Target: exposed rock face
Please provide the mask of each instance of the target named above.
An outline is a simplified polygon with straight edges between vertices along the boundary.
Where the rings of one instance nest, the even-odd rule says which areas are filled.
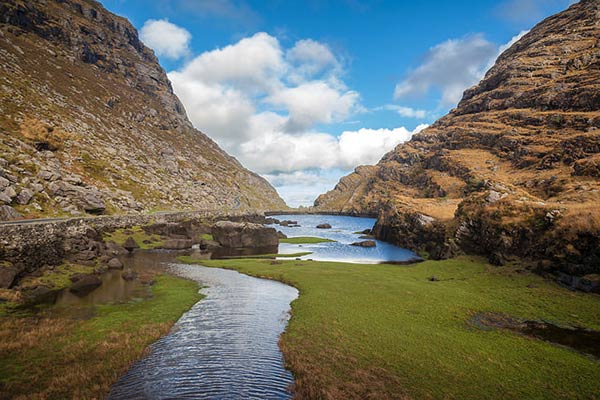
[[[282,209],[286,206],[274,190],[265,180],[245,169],[232,157],[223,152],[213,141],[192,127],[164,72],[153,53],[140,42],[136,30],[128,21],[109,12],[94,0],[32,1],[5,0],[0,3],[0,148],[0,204],[10,205],[22,214],[32,216],[60,214],[103,213],[110,211],[146,211],[153,208],[178,209],[225,208],[238,209]],[[13,218],[15,214],[4,212],[0,215],[3,219]]]
[[[600,99],[600,1],[584,0],[564,11],[543,21],[501,55],[479,84],[467,90],[457,107],[434,124],[384,156],[380,162],[367,170],[361,167],[355,173],[343,178],[333,191],[319,197],[315,203],[318,209],[359,213],[380,210],[374,232],[377,237],[417,250],[427,251],[433,258],[447,257],[459,251],[487,254],[497,265],[515,256],[541,261],[539,267],[544,270],[559,271],[570,276],[583,276],[600,271]]]
[[[270,247],[277,247],[279,242],[277,231],[273,228],[263,226],[263,225],[251,223],[241,223],[226,221],[220,221],[215,224],[212,229],[212,234],[215,240],[222,246],[228,248],[247,248]]]

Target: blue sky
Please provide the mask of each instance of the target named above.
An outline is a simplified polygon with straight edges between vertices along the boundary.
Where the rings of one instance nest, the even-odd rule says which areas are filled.
[[[213,139],[250,169],[268,178],[290,206],[310,205],[317,195],[333,187],[339,178],[360,164],[375,164],[383,154],[444,114],[457,103],[463,90],[477,82],[491,65],[499,53],[543,18],[562,10],[574,1],[566,0],[392,1],[380,0],[261,0],[102,0],[103,6],[129,19],[138,30],[143,41],[155,51],[194,125]]]

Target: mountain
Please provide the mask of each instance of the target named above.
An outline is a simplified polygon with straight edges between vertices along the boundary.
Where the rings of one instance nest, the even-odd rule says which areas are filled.
[[[245,169],[238,161],[221,150],[216,143],[192,126],[181,103],[174,94],[170,83],[153,52],[141,42],[135,29],[128,21],[107,11],[100,3],[90,0],[1,0],[0,8],[0,218],[16,217],[15,210],[27,216],[125,212],[158,209],[238,208],[247,209],[283,209],[286,204],[263,178]]]
[[[378,237],[428,254],[434,258],[445,258],[461,252],[485,254],[496,264],[502,264],[516,257],[534,261],[539,270],[554,273],[566,282],[586,286],[600,268],[600,1],[584,0],[543,21],[502,54],[480,83],[466,91],[457,107],[434,124],[384,156],[376,166],[357,168],[355,172],[343,178],[333,190],[320,196],[315,202],[316,209],[379,215],[374,231]]]

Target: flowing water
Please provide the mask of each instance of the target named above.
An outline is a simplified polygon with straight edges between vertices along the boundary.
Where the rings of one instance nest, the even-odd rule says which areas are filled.
[[[278,339],[289,319],[290,302],[299,295],[296,289],[278,282],[254,278],[233,271],[195,266],[173,264],[170,269],[177,274],[194,280],[205,286],[201,292],[207,296],[181,317],[169,335],[152,345],[149,355],[136,363],[113,387],[108,399],[283,399],[291,397],[288,388],[293,382],[292,374],[284,368],[282,355],[278,347]]]
[[[313,244],[294,244],[280,243],[278,252],[290,254],[302,252],[312,252],[312,254],[301,257],[303,259],[310,259],[322,261],[336,261],[360,263],[401,262],[419,258],[414,252],[371,238],[359,238],[364,235],[360,232],[372,228],[375,222],[375,218],[369,218],[329,215],[276,215],[272,217],[282,221],[287,220],[296,221],[301,226],[295,227],[280,226],[276,224],[270,225],[290,237],[297,237],[302,236],[328,238],[336,242],[332,242]],[[376,241],[376,247],[366,247],[350,246],[351,243],[363,241],[364,240],[372,240]],[[331,224],[332,229],[319,229],[315,226],[325,223]]]

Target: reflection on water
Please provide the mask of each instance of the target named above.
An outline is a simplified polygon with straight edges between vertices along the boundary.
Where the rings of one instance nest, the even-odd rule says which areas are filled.
[[[281,399],[291,397],[287,389],[293,381],[291,373],[284,368],[282,355],[278,347],[278,339],[289,319],[290,302],[299,295],[296,289],[278,282],[254,278],[233,271],[186,265],[174,265],[170,268],[177,274],[197,281],[207,287],[201,290],[207,296],[179,319],[171,333],[151,346],[150,354],[137,362],[112,388],[109,399]]]
[[[148,282],[153,273],[165,271],[165,263],[172,262],[179,255],[189,254],[189,252],[179,252],[160,250],[137,251],[132,254],[121,256],[120,259],[126,268],[130,268],[138,274],[139,278],[134,280],[126,280],[121,277],[122,270],[110,270],[99,276],[102,282],[101,286],[82,296],[74,294],[68,290],[63,290],[58,294],[53,306],[46,311],[52,315],[68,315],[75,318],[89,318],[93,316],[97,305],[113,303],[125,303],[133,300],[147,298],[152,295]]]
[[[337,241],[332,243],[304,244],[300,245],[281,243],[279,247],[279,253],[295,253],[309,251],[314,253],[301,258],[324,261],[335,261],[369,263],[377,263],[389,261],[406,261],[420,257],[411,251],[379,240],[371,239],[376,241],[377,246],[369,248],[350,246],[351,243],[362,241],[362,234],[356,233],[372,228],[375,222],[374,218],[326,215],[277,215],[272,217],[282,220],[288,220],[297,221],[300,227],[290,227],[275,225],[270,225],[290,237],[306,236],[327,238]],[[332,229],[317,229],[317,224],[327,223],[331,225]]]
[[[600,359],[600,332],[580,329],[575,329],[563,328],[552,324],[527,321],[525,327],[521,330],[524,334],[553,343],[559,344],[596,357]]]

